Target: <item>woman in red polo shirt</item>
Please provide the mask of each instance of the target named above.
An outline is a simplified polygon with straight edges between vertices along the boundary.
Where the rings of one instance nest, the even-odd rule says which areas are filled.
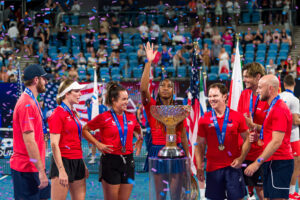
[[[103,191],[105,200],[111,199],[115,200],[122,199],[124,200],[129,199],[133,186],[134,174],[133,143],[132,144],[134,134],[138,139],[136,146],[137,150],[135,155],[139,155],[142,145],[143,139],[140,126],[136,119],[136,115],[126,111],[128,102],[128,93],[124,88],[116,83],[112,82],[107,84],[106,105],[110,106],[111,110],[105,112],[99,115],[87,123],[83,128],[83,137],[96,146],[102,153],[100,160],[99,179],[102,183]],[[101,142],[95,139],[89,132],[91,130],[96,130],[99,129],[100,133],[99,137]]]
[[[145,65],[144,71],[141,80],[141,85],[140,89],[142,101],[144,107],[151,131],[152,141],[148,153],[148,157],[157,157],[159,150],[163,148],[166,144],[166,133],[164,125],[159,122],[151,115],[150,110],[151,105],[174,105],[175,103],[173,98],[174,92],[174,84],[171,80],[167,79],[162,80],[159,85],[158,93],[155,101],[150,95],[148,88],[149,82],[149,77],[151,64],[156,55],[156,51],[153,51],[153,43],[151,47],[149,41],[145,48],[148,62]],[[184,149],[186,155],[189,155],[188,148],[188,144],[186,132],[186,128],[185,121],[178,124],[176,128],[177,140],[177,145]],[[156,170],[155,181],[156,193],[157,199],[164,197],[160,194],[167,192],[163,191],[164,187],[163,183],[165,171],[164,166],[158,166]],[[180,185],[180,178],[179,175],[176,179],[175,177],[170,184],[170,189],[175,191],[179,189]],[[148,163],[146,160],[145,169],[148,172]],[[174,172],[174,177],[180,173]]]
[[[86,189],[86,185],[85,178],[89,176],[88,170],[83,160],[82,147],[81,149],[82,128],[77,114],[74,110],[73,105],[78,103],[80,95],[80,91],[84,86],[80,85],[75,81],[69,79],[62,82],[59,87],[57,98],[58,107],[56,108],[48,119],[48,121],[50,132],[50,137],[53,156],[51,162],[50,176],[51,180],[51,199],[66,199],[69,189],[72,199],[85,199]]]

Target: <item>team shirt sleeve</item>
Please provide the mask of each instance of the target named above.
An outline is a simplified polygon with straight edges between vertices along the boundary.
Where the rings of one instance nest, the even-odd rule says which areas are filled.
[[[48,122],[50,133],[55,134],[61,134],[63,127],[63,120],[61,119],[61,115],[59,113],[57,109],[51,114],[52,115],[48,118]]]
[[[24,106],[22,111],[18,111],[20,126],[22,133],[33,131],[34,131],[34,124],[36,120],[37,119],[34,119],[35,114],[34,110],[33,105],[29,104]],[[18,107],[21,108],[22,108],[22,106]]]
[[[134,131],[139,132],[141,129],[140,125],[137,120],[135,115],[134,117],[134,122],[135,124]]]
[[[273,131],[277,131],[286,133],[288,124],[287,115],[287,113],[285,112],[281,112],[284,110],[280,109],[275,109],[273,110],[272,119],[267,121],[271,121],[272,125],[272,127]]]
[[[205,134],[205,126],[204,119],[202,116],[199,121],[198,127],[198,131],[197,135],[200,137],[206,137]]]
[[[95,130],[99,129],[103,126],[105,118],[104,120],[103,115],[104,114],[100,114],[87,123],[87,125],[91,130]]]

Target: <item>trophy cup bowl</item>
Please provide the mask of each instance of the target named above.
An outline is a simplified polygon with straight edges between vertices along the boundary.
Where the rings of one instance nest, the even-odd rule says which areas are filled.
[[[177,138],[176,131],[176,125],[182,121],[187,117],[189,113],[191,108],[190,106],[176,105],[163,105],[159,106],[151,106],[150,111],[153,117],[165,125],[167,131],[166,136],[166,146],[161,149],[158,154],[158,157],[163,158],[177,158],[184,157],[185,155],[184,151],[177,146],[177,141],[176,143]]]

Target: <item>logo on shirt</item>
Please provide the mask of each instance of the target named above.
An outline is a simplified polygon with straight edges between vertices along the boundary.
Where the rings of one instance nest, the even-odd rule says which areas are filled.
[[[133,125],[133,121],[128,121],[129,126],[130,125]]]
[[[209,123],[211,124],[208,124],[209,129],[210,127],[214,127],[214,123]]]

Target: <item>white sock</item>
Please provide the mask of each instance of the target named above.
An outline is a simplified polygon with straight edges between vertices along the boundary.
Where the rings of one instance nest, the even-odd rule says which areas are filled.
[[[200,194],[201,198],[204,197],[205,197],[205,189],[200,189]]]
[[[290,194],[294,194],[296,190],[296,185],[290,185],[289,195]]]

